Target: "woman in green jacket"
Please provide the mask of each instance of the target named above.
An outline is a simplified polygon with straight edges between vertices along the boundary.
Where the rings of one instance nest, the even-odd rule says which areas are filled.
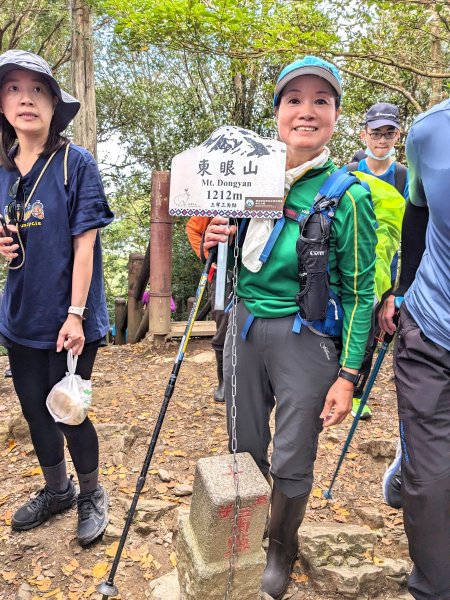
[[[237,450],[250,452],[264,475],[271,475],[273,483],[267,562],[261,589],[276,600],[281,600],[288,586],[290,573],[298,552],[297,531],[304,516],[313,480],[313,468],[320,430],[342,422],[351,409],[354,387],[362,360],[370,327],[374,293],[376,222],[369,193],[362,185],[353,184],[341,199],[331,224],[328,270],[332,304],[342,317],[342,335],[328,335],[320,324],[302,321],[296,299],[299,290],[298,261],[296,243],[299,236],[299,223],[287,218],[266,263],[259,262],[259,252],[251,242],[258,238],[262,249],[266,241],[261,232],[272,227],[255,218],[250,222],[242,248],[235,315],[231,315],[224,352],[225,393],[230,435],[232,396],[232,351],[236,351],[236,387],[235,391]],[[335,66],[317,57],[307,56],[286,66],[280,73],[275,87],[274,109],[279,139],[285,143],[287,152],[285,210],[307,216],[322,185],[337,168],[329,157],[328,144],[341,110],[342,89],[340,75]],[[204,246],[210,248],[234,234],[236,229],[221,217],[214,217],[206,230]],[[268,418],[275,407],[275,420],[272,459],[269,464],[268,449],[271,438]],[[231,330],[232,319],[236,320],[238,335],[233,338]],[[240,334],[242,330],[247,332],[245,342]]]

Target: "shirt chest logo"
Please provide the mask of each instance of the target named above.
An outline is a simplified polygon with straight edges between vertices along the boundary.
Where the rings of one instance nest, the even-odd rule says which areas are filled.
[[[28,221],[32,217],[36,219],[43,220],[45,216],[43,203],[39,199],[31,205],[27,206],[24,217],[24,221]]]

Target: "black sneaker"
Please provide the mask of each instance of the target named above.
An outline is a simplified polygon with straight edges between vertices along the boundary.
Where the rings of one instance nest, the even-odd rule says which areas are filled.
[[[62,493],[56,492],[48,488],[47,485],[39,491],[37,496],[18,509],[12,518],[12,529],[18,531],[28,530],[38,526],[48,519],[54,514],[60,513],[74,505],[76,498],[76,490],[74,484],[70,478],[68,481],[68,489]]]
[[[98,486],[98,488],[92,492],[84,494],[79,494],[77,498],[78,512],[78,520],[77,535],[80,545],[84,546],[89,544],[102,534],[106,528],[108,523],[108,495],[106,491],[102,486]]]

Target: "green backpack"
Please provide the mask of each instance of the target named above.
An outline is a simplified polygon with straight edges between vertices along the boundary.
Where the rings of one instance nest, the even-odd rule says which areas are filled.
[[[398,250],[400,244],[402,223],[406,205],[404,197],[394,186],[372,175],[357,170],[352,172],[361,180],[369,185],[378,226],[376,231],[378,240],[376,249],[375,294],[379,301],[382,296],[391,286],[390,266],[395,254]]]

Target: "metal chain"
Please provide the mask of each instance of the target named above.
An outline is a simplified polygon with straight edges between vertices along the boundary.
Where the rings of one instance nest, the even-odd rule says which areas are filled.
[[[234,258],[232,286],[233,290],[231,316],[232,359],[231,394],[232,403],[231,410],[231,447],[233,455],[233,479],[235,487],[235,499],[231,535],[232,540],[229,567],[228,579],[225,593],[224,600],[231,600],[232,596],[233,586],[237,556],[238,552],[239,514],[241,506],[241,501],[239,487],[239,473],[237,459],[236,406],[236,371],[237,357],[236,348],[237,326],[236,316],[238,272],[239,246],[238,241],[237,228],[234,238],[234,250],[233,254]]]

